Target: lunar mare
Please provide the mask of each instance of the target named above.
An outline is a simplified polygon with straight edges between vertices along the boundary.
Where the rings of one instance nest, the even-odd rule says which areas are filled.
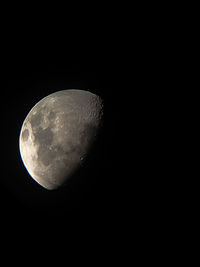
[[[22,126],[19,139],[19,145],[21,157],[26,168],[31,177],[43,187],[50,190],[55,189],[63,185],[80,164],[87,154],[95,139],[101,125],[103,112],[103,104],[100,97],[88,91],[71,89],[56,92],[44,98],[33,107],[25,119]]]

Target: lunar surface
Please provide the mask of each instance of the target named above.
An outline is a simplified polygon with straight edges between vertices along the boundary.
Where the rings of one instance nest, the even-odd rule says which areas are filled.
[[[33,107],[25,119],[20,132],[19,143],[19,147],[22,160],[30,176],[43,187],[50,190],[55,189],[63,185],[80,165],[87,155],[90,148],[93,144],[101,125],[103,112],[103,104],[100,97],[88,91],[71,89],[56,92],[44,98]]]

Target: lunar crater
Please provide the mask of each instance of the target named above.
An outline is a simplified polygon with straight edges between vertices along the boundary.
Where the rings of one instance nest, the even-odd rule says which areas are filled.
[[[26,129],[22,132],[22,137],[23,141],[27,141],[29,136],[29,131],[30,130]]]
[[[48,114],[48,118],[51,122],[52,121],[55,119],[56,115],[56,113],[52,111],[50,111],[50,113]]]

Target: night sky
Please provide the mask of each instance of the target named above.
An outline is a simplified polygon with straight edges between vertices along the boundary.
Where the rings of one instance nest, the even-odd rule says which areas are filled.
[[[28,266],[34,262],[36,266],[49,266],[48,261],[56,266],[69,266],[68,258],[74,251],[73,264],[78,259],[82,265],[91,261],[93,266],[103,265],[126,265],[126,261],[136,263],[135,256],[141,262],[144,258],[149,262],[153,256],[156,260],[165,250],[164,260],[168,258],[169,250],[176,243],[178,225],[174,219],[179,210],[181,199],[178,194],[181,182],[176,181],[177,171],[172,171],[177,161],[177,153],[173,153],[173,142],[177,142],[175,130],[168,113],[177,120],[170,101],[176,101],[174,94],[178,85],[169,79],[177,73],[173,68],[171,48],[165,46],[161,36],[163,24],[155,17],[155,25],[151,24],[153,12],[144,11],[145,5],[140,9],[130,9],[126,6],[115,9],[116,4],[102,4],[98,2],[98,7],[84,3],[89,14],[85,13],[80,3],[76,3],[76,8],[70,9],[67,2],[56,11],[54,2],[52,11],[47,10],[51,3],[46,3],[44,8],[31,2],[31,6],[17,4],[22,14],[10,2],[7,11],[2,7],[0,74],[1,153],[0,170],[0,222],[1,260],[8,265],[10,260]],[[51,93],[67,89],[79,89],[88,90],[100,96],[104,102],[104,124],[97,143],[89,155],[85,165],[74,174],[66,187],[50,191],[43,188],[30,177],[21,159],[19,149],[19,135],[24,119],[36,103]],[[174,205],[173,196],[174,192],[179,203]],[[38,13],[41,13],[42,22],[39,21]],[[182,94],[182,89],[177,99],[178,103]],[[168,216],[174,208],[174,216]],[[77,13],[78,5],[81,15]],[[166,250],[162,244],[166,242]]]

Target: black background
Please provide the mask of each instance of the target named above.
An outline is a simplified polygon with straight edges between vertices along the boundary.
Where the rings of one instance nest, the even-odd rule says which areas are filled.
[[[112,259],[117,259],[123,247],[132,255],[132,241],[139,250],[145,244],[149,248],[154,237],[146,238],[152,232],[152,223],[156,227],[163,222],[159,212],[163,209],[161,199],[156,193],[163,194],[166,181],[162,182],[166,168],[159,168],[159,159],[162,163],[163,139],[159,143],[160,151],[155,151],[155,141],[162,133],[162,129],[155,130],[153,121],[160,111],[153,103],[158,102],[162,106],[164,97],[159,96],[163,89],[163,81],[158,77],[163,70],[160,62],[156,62],[151,47],[151,30],[148,36],[140,26],[143,20],[137,19],[133,30],[129,20],[133,17],[125,11],[126,25],[122,25],[121,11],[115,12],[113,7],[109,11],[104,5],[103,10],[108,12],[108,24],[102,11],[97,23],[93,23],[93,18],[88,18],[88,25],[83,25],[88,16],[81,10],[83,16],[82,21],[76,21],[77,15],[66,21],[71,9],[63,9],[65,14],[61,16],[59,11],[58,25],[55,24],[55,13],[42,12],[42,16],[47,13],[51,17],[46,19],[43,28],[37,21],[37,11],[34,15],[31,26],[17,14],[16,21],[6,17],[3,23],[1,50],[0,71],[1,101],[0,105],[1,125],[0,220],[2,238],[5,233],[4,246],[10,256],[11,247],[18,248],[22,255],[29,253],[31,261],[38,255],[44,255],[44,260],[52,259],[56,247],[58,252],[55,263],[62,254],[66,263],[68,259],[68,247],[77,252],[77,246],[81,243],[80,250],[87,250],[86,257],[90,258],[92,253],[100,246],[97,262],[104,256],[110,255]],[[19,151],[19,135],[22,124],[30,109],[42,98],[56,91],[71,88],[88,90],[101,96],[104,101],[104,126],[97,145],[87,163],[73,178],[67,187],[52,191],[45,190],[30,177],[22,163]],[[75,244],[69,243],[69,236],[72,236]],[[159,126],[162,117],[155,124]],[[96,8],[92,14],[96,17]],[[110,15],[115,13],[116,19]],[[85,235],[81,242],[81,234]],[[72,26],[77,22],[76,29]],[[157,42],[154,49],[161,43]],[[154,90],[158,84],[159,90]],[[162,52],[159,60],[162,61]],[[62,24],[65,29],[60,29]],[[10,21],[11,27],[7,27]],[[148,27],[148,21],[144,28]],[[90,242],[90,248],[86,247]],[[119,251],[114,250],[117,246]],[[25,14],[29,16],[28,10]]]
[[[121,153],[122,146],[121,142],[123,138],[120,124],[125,126],[125,119],[122,119],[122,111],[125,104],[125,95],[120,92],[120,74],[116,60],[110,57],[109,53],[99,53],[91,51],[82,57],[78,57],[75,49],[68,53],[52,53],[52,51],[29,51],[25,50],[11,51],[6,51],[1,66],[1,109],[2,119],[1,128],[2,152],[0,190],[1,217],[5,224],[19,221],[19,225],[24,219],[33,222],[51,220],[63,222],[69,222],[75,220],[87,221],[96,218],[103,220],[112,219],[119,207],[123,191],[119,192],[120,183],[122,183],[121,174],[122,163],[124,159]],[[75,174],[66,187],[51,191],[44,189],[30,177],[22,162],[19,151],[19,135],[22,124],[30,109],[42,98],[54,92],[71,88],[88,90],[100,96],[104,102],[104,125],[94,150],[89,157],[84,167]]]
[[[163,119],[162,114],[155,104],[163,105],[165,99],[161,95],[163,85],[159,79],[159,73],[154,68],[154,59],[147,57],[150,52],[148,42],[134,37],[135,46],[128,49],[130,42],[118,34],[119,27],[115,27],[116,31],[116,39],[113,35],[113,28],[107,28],[107,32],[100,35],[95,25],[90,34],[90,38],[86,35],[84,29],[79,32],[74,31],[77,38],[75,42],[69,36],[67,31],[70,27],[56,36],[51,34],[45,37],[46,29],[41,31],[43,39],[39,36],[35,37],[29,29],[23,34],[23,38],[15,31],[16,35],[8,33],[12,38],[1,48],[2,56],[0,63],[1,69],[1,101],[0,105],[1,125],[0,220],[2,236],[5,232],[4,246],[9,253],[11,245],[14,241],[14,250],[23,239],[23,250],[29,253],[32,261],[34,254],[44,255],[45,260],[52,257],[56,247],[59,257],[63,253],[66,263],[68,255],[67,245],[76,252],[77,246],[81,243],[80,249],[86,249],[88,257],[100,245],[98,260],[102,258],[102,248],[107,248],[106,252],[113,258],[117,259],[115,248],[127,247],[133,241],[138,249],[148,239],[147,248],[151,247],[150,243],[154,237],[148,238],[149,233],[154,235],[153,228],[158,228],[166,218],[159,215],[164,208],[162,201],[168,179],[163,179],[167,169],[162,167],[164,160],[162,155],[164,139],[161,135],[165,129],[160,128],[160,123]],[[39,185],[30,177],[21,160],[19,150],[19,136],[21,127],[24,120],[31,108],[44,97],[54,92],[71,88],[88,90],[100,96],[104,102],[104,126],[99,136],[99,140],[84,167],[77,172],[66,187],[53,191],[46,190]],[[69,236],[73,239],[75,244],[69,243]],[[156,142],[159,142],[159,150],[156,150]],[[160,90],[155,90],[157,82]],[[133,37],[130,31],[127,36]],[[129,238],[133,232],[135,237]],[[90,243],[90,249],[86,246]]]

